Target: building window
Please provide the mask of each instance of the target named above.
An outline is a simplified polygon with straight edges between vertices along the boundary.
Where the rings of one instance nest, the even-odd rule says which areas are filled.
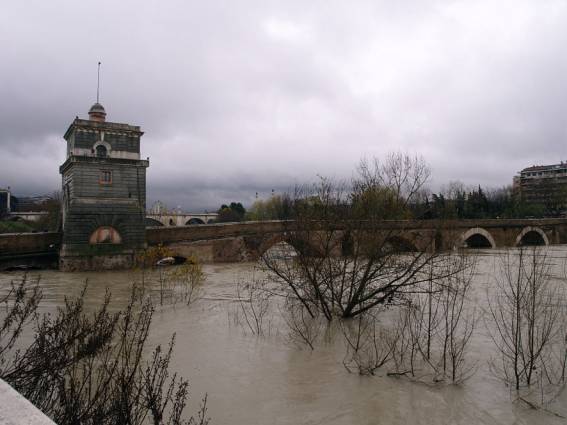
[[[112,171],[106,170],[101,170],[100,173],[99,180],[99,184],[103,184],[108,185],[112,183]]]
[[[107,156],[107,150],[105,146],[103,145],[98,145],[96,148],[96,156],[100,158],[106,158]]]

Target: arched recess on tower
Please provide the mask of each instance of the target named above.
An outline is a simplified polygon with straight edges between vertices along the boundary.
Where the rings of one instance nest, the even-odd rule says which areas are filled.
[[[96,244],[122,244],[122,238],[120,234],[114,227],[110,226],[100,226],[92,232],[89,238],[89,244],[93,245]]]
[[[480,249],[491,248],[496,248],[496,244],[494,239],[490,233],[486,230],[477,226],[476,228],[472,228],[463,233],[461,237],[461,247],[466,248]]]
[[[545,246],[549,245],[549,240],[547,236],[541,228],[529,226],[524,228],[516,238],[515,246]]]

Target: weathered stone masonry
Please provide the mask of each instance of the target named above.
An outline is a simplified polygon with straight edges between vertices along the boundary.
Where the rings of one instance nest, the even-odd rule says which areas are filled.
[[[149,165],[149,161],[140,159],[140,138],[143,133],[138,126],[118,123],[106,122],[104,107],[95,103],[89,113],[89,120],[76,118],[70,126],[64,137],[67,142],[67,158],[61,167],[63,198],[63,234],[59,265],[61,270],[83,270],[125,268],[132,266],[137,251],[145,248],[146,169]]]

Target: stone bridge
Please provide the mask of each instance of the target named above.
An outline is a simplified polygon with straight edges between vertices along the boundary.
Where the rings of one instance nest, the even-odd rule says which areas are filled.
[[[567,244],[567,219],[491,219],[489,220],[432,220],[386,221],[379,227],[392,231],[392,242],[409,250],[449,250],[457,248],[500,248],[533,245]],[[293,231],[293,223],[281,221],[250,222],[171,227],[147,227],[147,241],[150,246],[161,244],[168,247],[177,255],[186,257],[195,256],[206,263],[249,261],[256,260],[271,247],[277,243],[288,240],[289,231]]]
[[[413,250],[449,250],[460,247],[479,248],[495,248],[514,247],[524,245],[547,245],[567,243],[567,219],[527,219],[513,220],[495,219],[497,220],[401,221],[384,221],[380,227],[385,230],[392,230],[392,243]],[[176,226],[147,227],[146,238],[148,246],[164,245],[171,249],[174,254],[186,257],[195,256],[205,263],[251,261],[256,260],[271,247],[280,242],[286,242],[293,231],[293,222],[275,221],[228,223]],[[56,232],[39,233],[0,234],[0,270],[11,265],[29,264],[43,267],[57,265],[57,255],[61,242],[61,234]],[[341,238],[340,229],[336,237]]]
[[[179,213],[171,212],[173,213],[149,214],[146,215],[146,226],[163,226],[167,227],[192,225],[199,224],[210,224],[217,218],[218,214],[216,213]]]
[[[10,212],[8,215],[8,220],[13,221],[26,221],[37,222],[41,220],[42,218],[47,217],[49,213],[46,211],[39,211],[35,212]]]

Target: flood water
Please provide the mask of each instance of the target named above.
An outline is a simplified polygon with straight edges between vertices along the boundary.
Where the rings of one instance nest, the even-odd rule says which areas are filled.
[[[177,339],[171,369],[189,379],[191,400],[187,410],[194,413],[202,395],[208,394],[208,412],[213,424],[323,424],[327,425],[402,424],[566,424],[567,420],[546,412],[533,410],[522,404],[513,402],[509,389],[489,372],[487,360],[496,353],[483,321],[479,321],[470,348],[470,359],[477,364],[476,374],[462,385],[429,385],[383,375],[365,376],[348,373],[343,366],[345,343],[338,337],[317,343],[314,351],[291,344],[274,310],[272,322],[264,336],[258,337],[234,320],[237,307],[236,281],[249,277],[256,264],[205,265],[206,280],[202,297],[188,307],[182,304],[157,306],[150,335],[150,345],[166,344],[174,331]],[[63,302],[64,297],[78,294],[85,280],[89,281],[86,305],[92,309],[103,300],[106,288],[111,288],[113,308],[119,308],[128,302],[131,282],[141,277],[133,272],[65,273],[53,271],[41,271],[41,284],[44,294],[43,311],[52,310]],[[481,308],[486,306],[486,289],[491,286],[497,269],[498,251],[478,251],[479,261],[474,281],[473,301]],[[554,274],[562,277],[567,256],[567,245],[546,248],[550,260],[555,263]],[[547,407],[551,410],[567,417],[567,398],[565,394]],[[21,273],[0,273],[0,290],[6,288],[10,281],[20,277]]]

